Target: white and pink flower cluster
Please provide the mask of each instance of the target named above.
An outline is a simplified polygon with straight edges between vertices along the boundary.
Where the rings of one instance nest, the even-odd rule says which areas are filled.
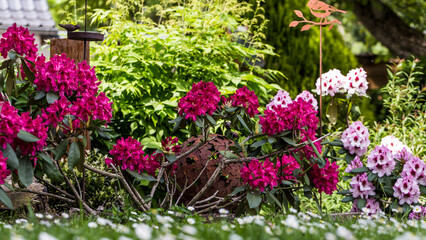
[[[370,146],[369,134],[368,129],[359,121],[357,121],[353,123],[342,133],[341,141],[342,140],[345,149],[349,150],[350,154],[354,154],[360,157],[364,155],[367,151],[369,144]]]
[[[277,94],[276,94],[270,102],[265,107],[269,110],[276,111],[272,109],[274,106],[278,106],[282,108],[286,107],[293,102],[293,101],[288,92],[284,90],[278,90]],[[306,91],[302,91],[299,95],[297,95],[294,101],[301,99],[308,103],[312,105],[315,111],[319,110],[318,109],[318,103],[314,96],[308,91],[304,90]]]
[[[402,143],[399,139],[391,135],[384,137],[381,141],[381,145],[385,146],[392,151],[392,154],[396,155],[398,154],[404,149],[411,153],[412,152],[410,148],[406,145]]]
[[[370,154],[368,157],[367,163],[367,167],[374,173],[378,175],[378,177],[383,177],[384,175],[389,176],[391,175],[395,167],[395,161],[394,161],[392,152],[386,147],[381,145],[379,145],[375,147],[375,148]]]
[[[321,75],[321,78],[318,78],[316,84],[316,91],[318,95],[323,94],[321,95],[325,96],[329,95],[333,97],[337,93],[346,93],[348,96],[348,98],[355,94],[359,96],[367,96],[366,92],[368,88],[367,74],[363,68],[358,68],[350,71],[346,76],[342,75],[341,71],[337,69],[333,69]]]
[[[374,196],[375,194],[374,190],[376,189],[372,183],[368,181],[367,173],[362,173],[364,174],[358,174],[351,179],[350,184],[351,188],[350,193],[351,191],[354,198],[359,198],[366,199],[370,196]]]

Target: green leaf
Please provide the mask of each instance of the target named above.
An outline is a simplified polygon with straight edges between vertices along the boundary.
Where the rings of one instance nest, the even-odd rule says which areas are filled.
[[[55,94],[57,93],[48,92],[46,95],[46,99],[49,104],[51,104],[55,102],[55,101],[59,99],[59,95]]]
[[[368,179],[369,182],[373,182],[373,181],[377,180],[378,176],[379,175],[372,173],[374,172],[369,172],[367,173]]]
[[[337,105],[334,101],[334,98],[333,101],[330,102],[328,106],[326,115],[331,124],[333,124],[333,125],[337,123],[337,117],[338,113],[337,109]]]
[[[358,119],[361,115],[361,111],[359,106],[355,105],[353,105],[351,109],[352,115],[353,113],[352,118],[353,121],[359,120]]]
[[[43,91],[37,91],[36,95],[34,96],[34,100],[39,100],[45,97],[46,95],[47,94]]]
[[[66,139],[64,140],[56,147],[55,152],[55,156],[54,160],[56,161],[63,157],[65,155],[68,145],[68,143],[69,139]]]
[[[426,186],[420,185],[419,186],[420,190],[422,194],[426,194]]]
[[[337,194],[345,195],[350,194],[352,193],[348,190],[340,190],[342,191],[338,191]]]
[[[249,205],[249,206],[251,209],[255,208],[259,206],[262,200],[262,197],[260,193],[256,191],[257,192],[248,192],[246,197],[248,201]]]
[[[358,198],[357,205],[358,209],[362,210],[365,206],[366,204],[366,199]]]
[[[25,187],[27,187],[32,184],[34,175],[34,171],[33,162],[28,158],[24,157],[19,159],[18,175],[20,180]]]
[[[18,169],[19,165],[19,161],[15,152],[11,146],[9,145],[11,144],[7,144],[6,149],[2,150],[3,156],[7,158],[7,164],[12,170],[17,169]]]
[[[232,197],[233,196],[234,196],[239,193],[245,190],[247,187],[248,186],[244,185],[239,187],[238,187],[233,190],[233,192],[231,192],[228,196]]]
[[[128,170],[126,170],[127,172],[137,179],[141,180],[150,181],[155,181],[157,180],[153,177],[145,173],[139,173],[134,171]]]
[[[260,147],[261,146],[266,143],[267,143],[267,142],[266,138],[265,140],[261,140],[253,143],[251,146],[251,147],[256,148]]]
[[[239,115],[237,115],[237,117],[239,121],[243,126],[249,133],[253,133],[252,132],[248,127],[243,118]]]
[[[229,113],[231,113],[235,112],[238,108],[239,107],[225,107],[225,111]]]
[[[35,79],[35,75],[34,72],[31,71],[28,66],[26,61],[23,58],[22,62],[22,66],[26,76],[29,81],[33,83]]]
[[[343,147],[343,142],[339,139],[334,139],[334,140],[330,142],[331,141],[328,141],[322,142],[322,145],[326,145],[327,144],[332,146]]]
[[[207,114],[206,117],[207,119],[211,124],[213,126],[217,125],[216,124],[216,122],[213,118],[213,117]]]
[[[32,134],[24,130],[20,130],[17,136],[19,139],[25,142],[29,142],[30,143],[35,142],[39,142],[37,141],[41,140]]]
[[[10,209],[13,209],[14,208],[12,202],[6,193],[1,187],[0,189],[0,201]]]
[[[353,196],[347,196],[343,198],[342,201],[344,203],[349,202],[354,200]]]
[[[81,159],[80,150],[78,145],[77,142],[73,141],[70,145],[69,151],[68,154],[68,165],[70,169],[73,169],[78,164]]]
[[[293,185],[294,183],[290,181],[283,180],[282,183],[284,185]]]
[[[312,188],[310,186],[306,185],[305,186],[304,184],[303,189],[304,196],[308,198],[309,199],[311,199],[313,196],[312,192]]]
[[[230,151],[219,151],[219,153],[223,156],[225,156],[225,158],[230,159],[235,159],[239,158],[239,156]]]
[[[342,147],[343,148],[340,148],[338,152],[339,154],[343,154],[348,153],[347,150]]]
[[[175,162],[176,160],[176,156],[172,154],[167,154],[165,155],[167,160],[170,162]]]
[[[368,169],[370,168],[364,167],[361,167],[353,169],[350,173],[363,173],[371,171]]]
[[[383,186],[383,190],[388,197],[389,197],[393,196],[394,192],[393,188],[391,187],[393,186]]]
[[[271,145],[272,144],[276,142],[276,138],[274,137],[268,137],[268,141]]]
[[[54,182],[61,182],[64,180],[63,176],[60,172],[59,170],[54,164],[51,158],[51,157],[44,153],[39,153],[38,155],[43,161],[42,166],[44,171],[49,178]]]
[[[281,139],[282,139],[287,143],[293,146],[297,145],[296,144],[292,139],[285,137],[281,137]]]
[[[318,150],[311,140],[308,138],[308,141],[310,145],[314,151],[316,155],[319,159],[320,160],[325,163],[326,163],[326,160],[322,158],[321,154],[318,152]]]
[[[200,128],[204,128],[204,124],[202,120],[202,118],[198,117],[197,118],[195,122],[196,126],[198,126]]]
[[[276,197],[271,192],[267,191],[266,192],[267,197],[272,199],[275,203],[277,205],[282,209],[283,208],[282,205]]]
[[[346,163],[349,164],[352,162],[356,155],[353,155],[349,153],[346,153],[345,158]]]

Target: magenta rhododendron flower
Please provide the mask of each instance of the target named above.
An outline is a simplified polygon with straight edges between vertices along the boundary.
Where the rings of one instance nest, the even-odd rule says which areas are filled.
[[[196,121],[197,116],[203,116],[207,114],[212,115],[217,108],[220,100],[220,93],[215,85],[211,82],[205,82],[201,81],[201,82],[193,84],[192,89],[188,92],[186,96],[181,98],[178,104],[179,115],[185,114],[185,119],[191,119],[194,121]]]
[[[368,157],[367,166],[373,173],[377,173],[379,177],[383,177],[384,175],[389,176],[390,176],[395,167],[395,162],[393,158],[393,156],[391,152],[387,147],[381,145],[377,146],[376,146],[374,150],[372,151]]]
[[[351,96],[355,94],[359,96],[367,96],[366,92],[368,88],[367,74],[363,68],[355,68],[357,69],[352,69],[347,75],[344,82],[343,86],[349,96]]]
[[[358,156],[356,156],[351,162],[348,166],[345,171],[347,173],[351,172],[352,170],[358,168],[363,167],[363,164]]]
[[[109,153],[114,157],[112,158],[106,158],[104,162],[108,165],[113,164],[120,167],[124,170],[128,169],[132,171],[136,171],[140,173],[144,171],[153,176],[155,175],[155,170],[159,168],[159,164],[158,161],[153,160],[149,155],[145,155],[142,144],[131,137],[126,138],[128,139],[121,138]]]
[[[167,153],[168,152],[179,153],[181,150],[181,146],[176,144],[178,143],[178,137],[173,138],[170,136],[165,139],[161,141],[162,145],[162,150]]]
[[[368,181],[367,173],[361,173],[363,174],[358,174],[351,179],[350,184],[351,188],[350,193],[351,191],[354,198],[360,198],[358,197],[365,199],[369,197],[370,196],[374,196],[375,194],[374,190],[376,189],[371,182]]]
[[[310,129],[306,130],[305,129],[301,129],[300,131],[301,135],[301,139],[300,142],[304,142],[309,140],[308,139],[312,141],[315,147],[320,154],[322,151],[321,141],[314,141],[317,139],[316,136],[316,132],[314,129]],[[305,157],[308,159],[309,159],[312,157],[316,156],[314,149],[312,148],[310,144],[307,144],[307,145],[297,150],[303,152]]]
[[[421,185],[426,185],[426,165],[424,161],[417,157],[413,157],[411,161],[407,161],[404,165],[401,174],[402,178],[403,177],[409,176],[415,180]]]
[[[313,109],[312,105],[306,102],[302,99],[299,99],[287,105],[287,107],[283,107],[279,105],[272,106],[272,110],[266,109],[263,116],[261,116],[259,122],[262,126],[262,131],[269,135],[274,135],[278,133],[282,132],[286,130],[300,130],[304,128],[307,128],[315,131],[318,127],[319,118],[316,115],[317,112]]]
[[[349,150],[350,154],[354,154],[360,157],[366,153],[369,145],[370,145],[369,134],[368,129],[359,121],[357,121],[353,123],[342,133],[341,141],[342,140],[345,149]]]
[[[322,88],[320,88],[320,78],[317,79],[316,84],[316,91],[319,96],[321,90],[322,96],[326,96],[328,95],[333,96],[342,90],[344,82],[346,81],[346,77],[342,75],[340,70],[336,69],[332,69],[327,72],[322,74],[321,76],[322,80]]]
[[[267,104],[266,108],[270,110],[274,110],[274,106],[279,106],[283,108],[285,108],[288,104],[292,103],[292,100],[287,91],[279,90],[278,91],[276,95],[275,95],[269,104]]]
[[[61,97],[61,98],[57,100],[46,108],[42,110],[42,118],[46,125],[52,125],[55,129],[58,124],[58,123],[62,121],[66,115],[70,114],[70,108],[69,108],[71,104],[67,99],[66,97]]]
[[[76,77],[78,86],[77,85],[76,94],[77,96],[81,96],[84,94],[82,93],[87,93],[91,95],[96,96],[98,92],[98,86],[99,86],[101,82],[97,79],[95,71],[95,67],[90,68],[86,61],[82,61],[84,62],[79,63]]]
[[[19,146],[22,151],[22,154],[25,155],[29,154],[35,156],[37,151],[42,151],[44,146],[46,146],[47,134],[48,129],[45,125],[42,118],[38,116],[33,120],[27,111],[21,115],[22,127],[21,129],[26,131],[39,138],[39,141],[35,142],[28,143],[16,138],[13,144]]]
[[[0,39],[0,53],[3,58],[7,58],[9,51],[13,49],[16,53],[22,56],[30,57],[31,58],[35,58],[37,54],[37,48],[35,42],[34,34],[30,35],[29,30],[21,26],[17,27],[16,23],[14,23],[13,26],[9,27],[6,32],[2,34],[2,39]]]
[[[417,181],[410,176],[406,176],[398,179],[393,187],[394,191],[394,197],[398,198],[399,200],[399,204],[402,205],[405,203],[409,204],[416,203],[418,202],[420,195],[420,189],[418,184]]]
[[[293,175],[293,171],[296,169],[301,169],[300,165],[294,157],[290,155],[283,155],[281,159],[277,159],[276,167],[278,170],[278,176],[280,183],[284,180],[291,180],[296,179]]]
[[[0,147],[4,149],[6,148],[8,143],[11,144],[16,137],[20,130],[22,126],[22,122],[21,118],[18,114],[18,110],[16,109],[7,102],[1,102],[0,100]]]
[[[86,122],[95,120],[99,120],[103,121],[110,122],[112,115],[112,109],[111,107],[112,103],[109,98],[104,95],[106,94],[102,92],[96,97],[88,93],[84,93],[82,97],[77,99],[73,104],[71,108],[71,113]]]
[[[77,68],[73,59],[68,58],[64,52],[63,54],[54,56],[48,61],[43,64],[41,60],[36,65],[36,72],[34,84],[37,84],[37,89],[47,92],[51,91],[59,93],[60,96],[71,96],[78,88],[78,83],[76,79],[77,75]]]
[[[0,150],[0,185],[5,183],[4,179],[5,180],[10,174],[10,172],[7,168],[7,158],[3,156],[3,154]]]
[[[354,200],[351,212],[364,212],[365,214],[372,215],[377,214],[381,212],[380,205],[380,204],[376,199],[372,198],[367,198],[366,200],[366,204],[364,208],[360,210],[357,206],[358,199]]]
[[[259,107],[258,98],[255,94],[254,91],[251,91],[245,86],[237,90],[235,94],[231,96],[232,102],[232,106],[235,107],[241,107],[245,108],[246,112],[250,117],[253,117],[260,112],[258,110]]]
[[[258,159],[254,159],[241,169],[241,176],[245,184],[249,185],[254,189],[259,189],[260,191],[264,191],[266,187],[270,187],[271,190],[273,187],[278,185],[277,169],[273,167],[275,166],[267,159],[261,163]]]
[[[319,110],[318,109],[318,103],[314,96],[308,91],[305,90],[297,96],[295,100],[297,101],[300,98],[304,100],[306,102],[312,105],[315,111]]]
[[[338,169],[339,167],[336,162],[330,163],[326,158],[326,164],[323,168],[319,168],[318,164],[314,164],[310,173],[310,178],[314,185],[317,189],[319,193],[324,192],[329,195],[331,195],[337,188],[339,170]]]

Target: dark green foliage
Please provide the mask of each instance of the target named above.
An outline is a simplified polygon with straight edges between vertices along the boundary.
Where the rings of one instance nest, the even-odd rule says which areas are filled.
[[[274,47],[276,53],[280,56],[267,56],[266,61],[266,67],[278,70],[286,74],[288,80],[276,82],[282,87],[289,92],[293,97],[304,90],[310,90],[315,88],[315,82],[319,75],[319,27],[312,27],[309,31],[300,32],[301,25],[294,28],[289,27],[290,22],[299,19],[292,10],[301,10],[308,20],[319,21],[309,13],[309,9],[306,6],[307,1],[291,0],[268,0],[264,4],[266,18],[271,22],[267,25],[266,38],[266,42]],[[330,31],[327,29],[323,29],[323,73],[334,68],[340,69],[344,75],[351,69],[357,66],[357,61],[348,48],[346,47],[338,30],[341,26],[337,25]],[[336,18],[342,17],[336,14]]]

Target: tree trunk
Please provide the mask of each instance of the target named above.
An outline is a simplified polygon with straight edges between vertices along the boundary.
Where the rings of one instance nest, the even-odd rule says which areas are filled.
[[[363,1],[357,0],[353,2],[354,6],[353,10],[357,17],[373,36],[385,46],[394,54],[403,58],[413,55],[419,57],[426,55],[426,39],[423,33],[412,28],[407,24],[386,5],[379,0],[375,0]]]

